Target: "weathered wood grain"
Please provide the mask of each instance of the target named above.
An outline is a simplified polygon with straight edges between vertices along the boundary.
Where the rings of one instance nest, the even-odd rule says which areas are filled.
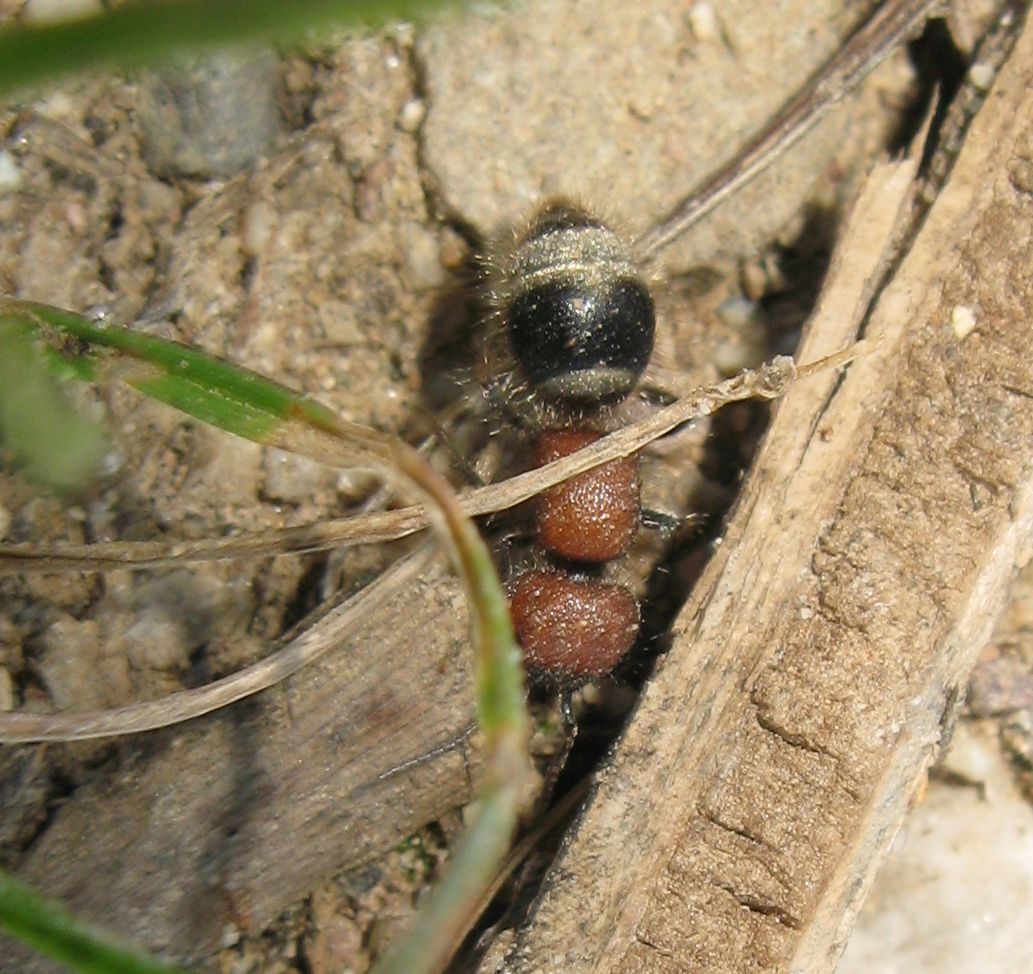
[[[844,375],[800,383],[782,403],[721,545],[675,627],[674,646],[647,691],[595,794],[547,880],[528,925],[487,969],[509,973],[831,971],[871,878],[937,751],[958,694],[1002,604],[1014,569],[1029,558],[1033,529],[1033,382],[1029,318],[1033,300],[1033,30],[1027,28],[972,129],[951,178],[862,330],[879,344]],[[858,316],[818,312],[800,356],[806,361],[849,339]],[[966,335],[960,308],[972,313],[976,326]]]
[[[84,786],[57,814],[21,866],[20,875],[82,916],[140,945],[180,959],[201,956],[213,948],[228,922],[261,930],[283,907],[335,872],[365,861],[468,797],[473,778],[469,721],[473,708],[465,601],[457,584],[439,557],[431,568],[410,572],[408,580],[387,597],[336,651],[279,686],[205,718],[145,737],[144,753]],[[7,956],[0,964],[2,970],[51,970],[41,960]],[[421,752],[456,742],[407,767]]]

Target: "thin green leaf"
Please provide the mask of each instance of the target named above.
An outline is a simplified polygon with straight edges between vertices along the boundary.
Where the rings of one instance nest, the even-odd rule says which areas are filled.
[[[278,445],[285,425],[301,421],[319,428],[336,424],[337,415],[314,400],[251,371],[230,364],[192,347],[119,327],[100,324],[72,312],[35,302],[0,302],[0,313],[30,329],[48,352],[52,369],[93,381],[119,379],[151,397],[175,407],[193,417],[255,442]]]
[[[449,0],[233,0],[174,0],[174,2],[129,3],[97,16],[49,25],[16,27],[0,34],[0,95],[88,68],[107,66],[131,67],[154,62],[185,51],[198,52],[224,45],[259,40],[299,41],[312,29],[342,26],[376,27],[392,21],[421,19]]]
[[[477,818],[454,848],[444,878],[434,887],[411,927],[375,968],[375,974],[432,974],[440,970],[457,944],[483,893],[493,879],[512,841],[524,793],[532,775],[528,752],[529,719],[524,698],[522,658],[515,639],[507,601],[497,577],[490,552],[471,521],[461,511],[453,491],[416,452],[402,444],[397,451],[397,466],[420,487],[432,506],[440,535],[451,545],[458,572],[466,588],[472,611],[478,717],[485,742],[485,766],[478,794]]]
[[[455,948],[457,937],[464,929],[470,907],[475,904],[493,879],[510,845],[516,824],[516,806],[510,797],[498,791],[491,793],[484,790],[479,797],[476,821],[469,827],[452,851],[444,876],[431,891],[410,928],[373,968],[373,974],[436,974],[447,961],[449,952]]]
[[[185,974],[183,969],[166,966],[140,953],[117,946],[106,937],[77,921],[58,904],[40,896],[28,887],[7,874],[0,872],[0,927],[49,957],[83,974]]]

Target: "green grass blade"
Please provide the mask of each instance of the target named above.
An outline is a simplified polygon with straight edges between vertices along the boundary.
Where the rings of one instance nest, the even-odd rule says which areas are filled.
[[[83,974],[184,974],[183,969],[166,966],[139,953],[115,945],[107,938],[77,921],[59,905],[40,896],[25,885],[0,871],[0,927],[49,957]]]
[[[197,419],[259,443],[281,445],[285,427],[298,422],[312,424],[314,428],[336,424],[337,415],[317,402],[247,369],[229,364],[192,347],[123,328],[98,324],[72,312],[35,302],[0,302],[0,314],[32,331],[35,338],[47,352],[52,370],[92,381],[120,380],[151,397],[175,407]]]
[[[106,66],[131,67],[153,62],[182,51],[198,52],[218,46],[256,40],[299,41],[311,30],[335,25],[376,27],[391,21],[421,19],[449,0],[246,0],[180,0],[176,2],[134,2],[97,16],[50,25],[17,27],[0,33],[0,95],[88,68]]]
[[[464,907],[476,902],[494,878],[499,865],[509,848],[516,823],[516,808],[511,799],[498,792],[479,794],[477,818],[458,841],[451,854],[443,877],[431,891],[411,926],[402,937],[373,968],[372,974],[436,974],[449,959],[448,954],[457,944],[458,936],[464,931],[468,913]]]
[[[455,845],[442,880],[434,887],[410,929],[374,968],[375,974],[434,974],[441,969],[461,938],[485,889],[489,886],[512,841],[525,791],[532,778],[528,747],[529,721],[525,703],[522,657],[516,643],[506,599],[488,549],[471,521],[463,515],[450,488],[414,451],[402,445],[397,452],[397,466],[419,486],[430,501],[440,535],[449,543],[471,606],[475,660],[475,683],[479,723],[484,737],[485,766],[479,791],[477,819]]]

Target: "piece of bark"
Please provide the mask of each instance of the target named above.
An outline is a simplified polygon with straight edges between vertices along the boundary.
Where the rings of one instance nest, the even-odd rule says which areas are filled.
[[[972,128],[950,179],[863,330],[879,343],[840,379],[831,375],[799,383],[783,401],[721,545],[675,626],[673,643],[534,906],[529,922],[500,958],[481,970],[529,973],[832,971],[868,885],[940,745],[955,702],[1002,606],[1015,568],[1030,557],[1033,520],[1033,360],[1029,353],[1029,310],[1033,305],[1033,29],[1027,28]],[[800,357],[805,362],[848,342],[855,315],[838,321],[824,309],[812,323]]]
[[[439,557],[429,566],[418,556],[404,579],[335,651],[276,687],[206,717],[143,738],[145,752],[91,780],[56,815],[20,867],[19,876],[60,901],[76,915],[142,947],[182,961],[197,960],[216,946],[227,924],[258,931],[289,904],[335,873],[374,857],[441,813],[468,800],[472,783],[470,721],[473,707],[467,615],[462,591]],[[11,950],[0,961],[0,970],[26,972],[58,969],[37,956]]]

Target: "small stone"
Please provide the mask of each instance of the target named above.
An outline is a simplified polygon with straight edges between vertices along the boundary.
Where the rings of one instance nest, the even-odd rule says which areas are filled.
[[[720,37],[720,31],[715,12],[711,3],[697,2],[691,4],[687,17],[691,31],[696,39],[701,42],[711,42]]]
[[[251,257],[261,256],[266,250],[277,224],[278,216],[275,206],[264,200],[256,200],[246,207],[241,214],[240,223],[240,234],[241,246],[245,254]]]
[[[0,150],[0,194],[16,191],[20,187],[22,180],[22,175],[15,159],[8,150]]]
[[[993,66],[988,64],[976,61],[970,68],[968,73],[971,84],[977,89],[981,91],[988,91],[994,82],[995,72]]]
[[[192,60],[187,59],[141,78],[139,117],[148,160],[154,172],[210,178],[227,178],[253,165],[270,149],[282,124],[276,98],[278,83],[278,60],[271,51],[248,55],[221,54]]]
[[[401,130],[411,134],[418,130],[426,114],[426,103],[421,99],[411,99],[404,104],[398,116],[398,125]]]
[[[963,305],[958,305],[954,307],[951,316],[951,325],[954,332],[959,341],[965,339],[976,327],[976,317],[973,310]]]
[[[123,634],[130,662],[138,669],[151,668],[167,671],[183,670],[188,666],[193,643],[181,619],[175,618],[161,606],[146,606]]]
[[[97,709],[107,705],[107,694],[96,674],[96,663],[101,651],[99,625],[93,620],[77,620],[68,615],[62,615],[45,630],[40,640],[42,653],[37,665],[40,676],[57,710],[84,710]]]
[[[753,260],[745,263],[742,268],[741,275],[743,290],[749,300],[758,301],[768,292],[768,276],[764,267],[759,261]]]
[[[220,945],[221,949],[227,949],[235,946],[241,940],[241,932],[235,924],[230,923],[224,926],[220,938]]]
[[[409,279],[415,289],[424,290],[440,287],[445,281],[445,271],[442,261],[438,241],[435,235],[415,222],[408,222],[403,229],[403,238],[405,242],[406,265]]]
[[[320,490],[330,484],[336,477],[328,468],[308,459],[276,449],[270,448],[266,453],[263,463],[264,474],[263,493],[268,499],[294,504],[299,504],[313,499]]]

